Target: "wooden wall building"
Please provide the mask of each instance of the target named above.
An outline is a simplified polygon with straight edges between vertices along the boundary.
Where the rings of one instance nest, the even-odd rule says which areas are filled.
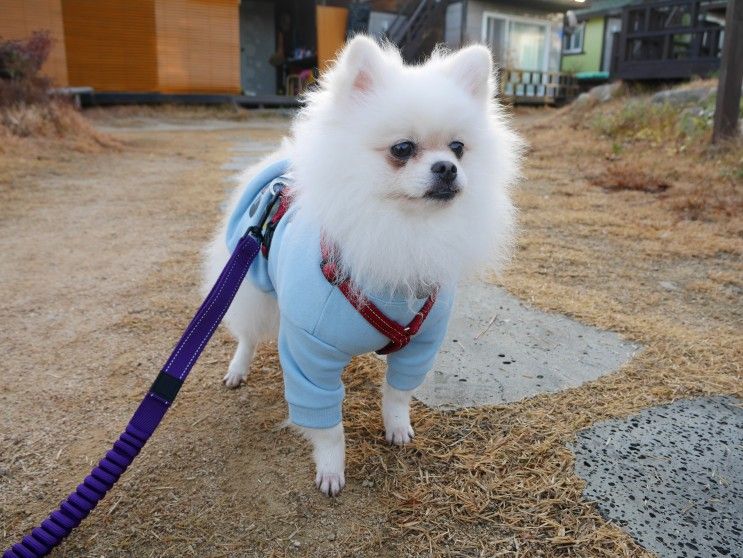
[[[71,85],[88,85],[99,91],[220,92],[239,93],[239,45],[237,11],[238,0],[109,0],[102,2],[95,0],[62,0],[69,79]]]
[[[96,92],[171,93],[274,94],[284,92],[287,74],[305,69],[325,68],[345,42],[348,17],[348,0],[339,0],[332,5],[321,5],[313,0],[0,0],[0,39],[24,39],[37,30],[48,30],[53,40],[52,52],[42,71],[54,79],[55,86],[92,87]],[[299,68],[295,52],[301,52]],[[386,4],[394,0],[376,0]]]
[[[14,40],[26,39],[34,30],[48,30],[54,45],[47,61],[42,69],[44,73],[53,79],[55,84],[59,86],[68,86],[68,70],[66,54],[61,0],[0,0],[0,38]]]

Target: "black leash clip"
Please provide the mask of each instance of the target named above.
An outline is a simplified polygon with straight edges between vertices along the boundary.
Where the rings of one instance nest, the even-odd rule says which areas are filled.
[[[248,228],[246,234],[250,234],[256,238],[262,246],[262,252],[264,256],[267,256],[271,241],[279,220],[274,221],[274,217],[279,210],[282,194],[286,186],[284,182],[275,182],[268,187],[271,189],[269,201],[259,222],[255,225]]]

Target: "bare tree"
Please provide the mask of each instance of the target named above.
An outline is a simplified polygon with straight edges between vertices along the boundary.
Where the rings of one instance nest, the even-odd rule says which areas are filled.
[[[713,138],[713,143],[728,138],[734,137],[738,132],[738,122],[740,109],[741,89],[743,82],[743,0],[728,0],[726,15],[723,50],[714,121]]]

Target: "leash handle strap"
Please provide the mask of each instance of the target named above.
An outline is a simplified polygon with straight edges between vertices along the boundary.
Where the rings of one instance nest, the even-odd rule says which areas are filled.
[[[172,404],[182,384],[228,309],[251,264],[260,250],[260,241],[254,235],[255,231],[249,230],[241,239],[212,289],[178,342],[162,370],[127,425],[125,430],[104,457],[78,487],[45,520],[28,535],[3,553],[3,558],[38,558],[46,555],[64,539],[96,506],[130,465],[157,427]]]

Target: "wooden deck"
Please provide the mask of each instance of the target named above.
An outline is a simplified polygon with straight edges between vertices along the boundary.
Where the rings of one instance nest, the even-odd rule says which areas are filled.
[[[725,16],[726,2],[707,0],[661,0],[653,2],[625,7],[622,13],[622,31],[618,33],[614,45],[611,76],[615,78],[631,80],[652,80],[683,79],[695,76],[708,76],[719,69],[724,27],[721,23]]]

